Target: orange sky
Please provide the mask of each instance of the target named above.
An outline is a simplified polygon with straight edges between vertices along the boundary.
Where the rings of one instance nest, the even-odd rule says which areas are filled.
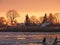
[[[33,16],[39,17],[43,15],[45,14],[43,13],[60,13],[60,0],[0,0],[0,14],[1,16],[5,16],[8,10],[13,9],[15,9],[20,15],[19,19],[18,17],[18,22],[24,22],[25,16],[28,12],[29,16],[35,15]]]

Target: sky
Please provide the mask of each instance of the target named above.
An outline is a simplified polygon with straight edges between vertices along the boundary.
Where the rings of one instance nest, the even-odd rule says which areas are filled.
[[[17,18],[18,22],[24,22],[26,14],[28,14],[30,16],[28,17],[35,16],[38,18],[41,16],[43,16],[46,12],[47,14],[52,13],[60,13],[60,0],[0,0],[0,16],[2,16],[6,17],[6,12],[7,14],[8,10],[14,9],[19,13],[20,17]]]

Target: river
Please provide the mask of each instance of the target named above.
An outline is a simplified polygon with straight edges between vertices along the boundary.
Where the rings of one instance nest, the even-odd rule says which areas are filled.
[[[57,41],[60,41],[60,32],[0,32],[0,45],[45,45],[43,44],[43,40],[46,36],[46,41],[47,45],[52,45],[53,42],[56,37],[57,37]],[[60,43],[55,44],[58,45],[60,45]]]

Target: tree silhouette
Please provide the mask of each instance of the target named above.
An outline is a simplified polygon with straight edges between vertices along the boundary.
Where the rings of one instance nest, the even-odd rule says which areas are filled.
[[[17,11],[13,10],[9,10],[7,13],[7,17],[12,25],[13,25],[15,20],[17,19],[15,18],[20,16],[18,14]]]
[[[44,15],[42,23],[48,22],[47,21],[47,14],[45,12],[45,15]]]
[[[50,13],[48,19],[48,21],[52,24],[56,22],[56,17],[52,15],[54,14]]]
[[[52,25],[53,19],[52,13],[51,12],[49,15],[49,21]]]
[[[40,23],[38,19],[37,20],[36,16],[31,16],[31,18],[30,19],[32,24],[39,24]]]
[[[60,21],[59,22],[60,18],[60,13],[55,13],[56,19],[56,23],[59,23]]]
[[[0,26],[2,26],[6,25],[6,21],[4,17],[0,17]]]
[[[28,26],[30,25],[30,22],[28,14],[26,14],[25,25]]]
[[[43,19],[43,17],[39,17],[39,19],[40,25],[42,23]]]

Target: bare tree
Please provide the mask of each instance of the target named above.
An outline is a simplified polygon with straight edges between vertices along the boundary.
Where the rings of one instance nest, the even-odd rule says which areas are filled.
[[[0,17],[0,26],[2,26],[6,25],[6,21],[4,17]]]
[[[53,16],[51,12],[49,15],[49,21],[52,25],[53,21]]]
[[[18,15],[17,11],[13,10],[9,10],[7,13],[7,17],[12,25],[13,25],[14,21],[15,21],[16,17],[19,17],[19,13]]]
[[[48,20],[51,24],[56,23],[56,17],[51,13],[50,12],[48,19]]]
[[[56,23],[59,23],[60,21],[59,22],[60,18],[60,13],[56,13],[54,14],[56,17]]]
[[[40,23],[38,19],[37,20],[36,16],[31,16],[30,21],[31,19],[31,23],[35,24],[39,24]]]
[[[43,17],[39,17],[39,19],[40,25],[42,23],[43,19]]]

